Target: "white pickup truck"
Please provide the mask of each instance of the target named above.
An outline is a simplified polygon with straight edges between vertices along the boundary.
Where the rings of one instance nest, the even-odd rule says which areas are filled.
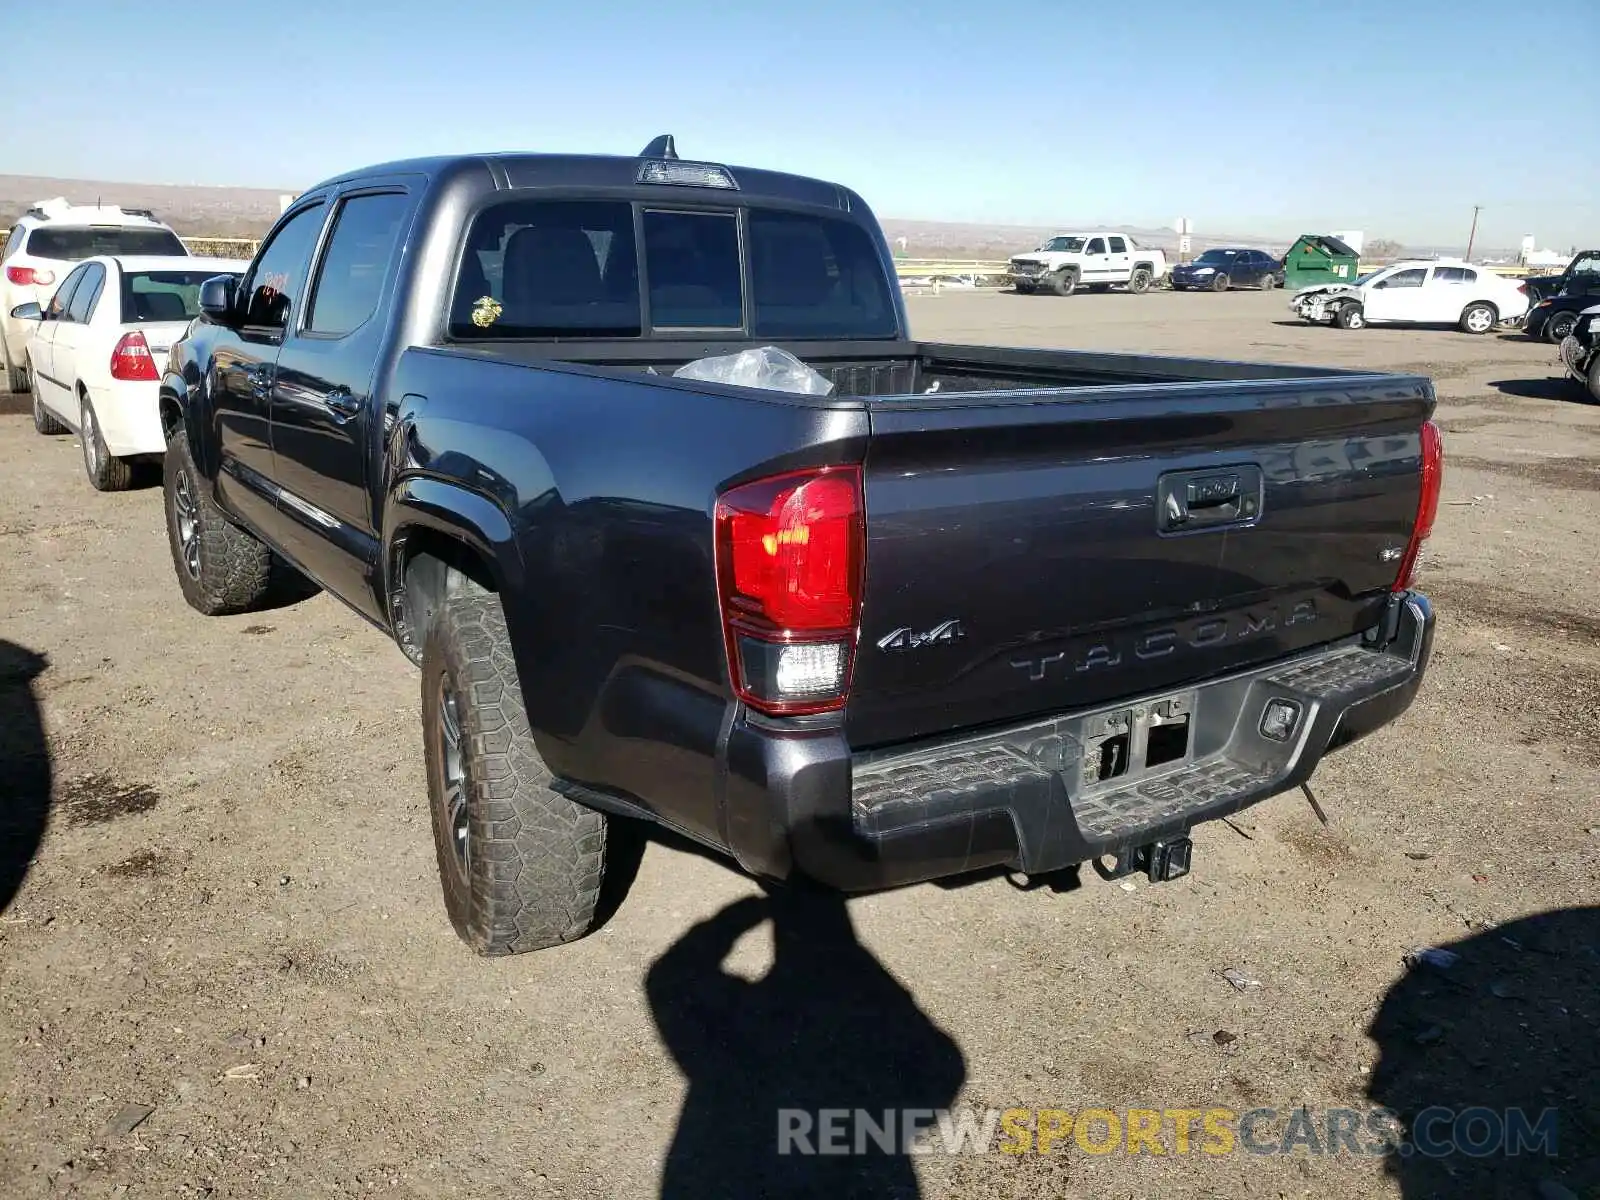
[[[1161,250],[1141,246],[1125,235],[1106,232],[1058,234],[1033,251],[1011,257],[1008,274],[1019,294],[1049,289],[1059,295],[1069,295],[1081,285],[1093,291],[1105,291],[1115,284],[1125,285],[1130,292],[1141,294],[1166,275],[1168,267]]]

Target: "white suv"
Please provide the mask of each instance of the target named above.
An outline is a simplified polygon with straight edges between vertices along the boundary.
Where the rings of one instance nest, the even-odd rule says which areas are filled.
[[[0,342],[6,382],[14,393],[27,387],[27,342],[37,326],[32,321],[12,317],[13,309],[31,302],[46,309],[57,287],[78,262],[97,255],[185,256],[189,253],[174,231],[146,210],[97,205],[76,207],[62,197],[36,203],[11,229],[0,259]]]

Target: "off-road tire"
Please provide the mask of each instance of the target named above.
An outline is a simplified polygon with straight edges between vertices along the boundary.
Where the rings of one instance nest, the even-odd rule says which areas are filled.
[[[31,363],[24,368],[28,375],[28,389],[31,393],[33,422],[37,432],[43,435],[53,436],[68,433],[69,428],[45,408],[42,404],[36,382],[32,377]]]
[[[1575,327],[1581,314],[1574,312],[1560,312],[1551,315],[1544,324],[1542,331],[1543,339],[1558,346]]]
[[[1346,330],[1358,330],[1364,328],[1366,324],[1363,310],[1361,305],[1356,303],[1346,303],[1338,308],[1334,316],[1334,323],[1338,328]]]
[[[1079,281],[1078,272],[1068,269],[1057,272],[1050,278],[1050,285],[1055,294],[1065,297],[1071,295],[1075,291]]]
[[[246,612],[265,598],[273,580],[273,554],[265,544],[227,519],[206,491],[194,464],[183,425],[170,431],[163,466],[164,508],[174,569],[185,600],[197,611],[209,616]],[[180,497],[185,497],[192,512],[195,559],[189,562],[181,528]]]
[[[79,435],[86,476],[96,491],[124,491],[131,485],[134,474],[132,464],[125,459],[112,456],[107,448],[91,403],[87,396],[80,396],[80,414]]]
[[[1587,373],[1587,397],[1591,403],[1600,404],[1600,353],[1596,353],[1591,358]]]
[[[1210,285],[1210,289],[1215,292],[1221,292],[1227,290],[1230,286],[1231,280],[1225,271],[1218,271],[1213,277]]]
[[[445,907],[456,932],[477,954],[493,956],[527,952],[579,939],[592,928],[600,898],[606,860],[608,818],[558,793],[531,734],[499,596],[473,587],[446,600],[426,635],[422,660],[422,720],[430,806]],[[453,807],[446,777],[452,759],[447,739],[446,695],[453,696],[458,784],[465,811]],[[465,853],[457,852],[458,812],[466,830]]]
[[[1149,290],[1153,279],[1152,273],[1148,268],[1138,267],[1132,272],[1127,287],[1129,292],[1133,294],[1144,294]]]
[[[1482,335],[1491,332],[1498,321],[1498,314],[1492,305],[1482,302],[1474,302],[1464,307],[1459,320],[1459,327],[1462,332],[1477,335]],[[1473,315],[1479,312],[1488,314],[1488,322],[1480,329],[1472,329]]]

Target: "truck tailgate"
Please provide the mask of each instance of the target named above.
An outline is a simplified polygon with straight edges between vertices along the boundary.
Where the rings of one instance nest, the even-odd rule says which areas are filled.
[[[864,470],[866,565],[859,648],[845,718],[849,741],[862,749],[1174,689],[1349,635],[1377,623],[1418,513],[1422,427],[1435,406],[1431,383],[1416,376],[1355,376],[915,397],[874,402]]]

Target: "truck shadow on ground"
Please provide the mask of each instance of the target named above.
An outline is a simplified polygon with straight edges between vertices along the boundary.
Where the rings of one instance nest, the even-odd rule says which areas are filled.
[[[1584,404],[1590,402],[1586,390],[1577,382],[1562,376],[1553,375],[1547,378],[1518,379],[1490,381],[1487,385],[1506,396]]]
[[[863,1110],[878,1124],[887,1111],[948,1109],[965,1080],[965,1061],[956,1041],[922,1012],[911,995],[857,939],[843,896],[800,885],[771,886],[760,896],[737,901],[691,929],[656,961],[646,976],[646,992],[663,1039],[688,1081],[687,1096],[663,1170],[661,1194],[666,1200],[698,1200],[710,1196],[911,1198],[921,1195],[915,1173],[901,1143],[885,1148],[871,1132],[860,1139],[859,1154],[808,1154],[826,1144],[820,1110]],[[753,982],[727,972],[722,963],[743,935],[771,921],[774,959],[766,975]],[[838,1129],[850,1150],[858,1150],[856,1124],[848,1120]],[[800,1134],[783,1153],[781,1129]]]
[[[52,778],[51,762],[40,707],[33,691],[33,681],[48,665],[43,656],[0,638],[0,912],[7,910],[15,897],[43,839],[48,820]]]
[[[1412,1149],[1389,1156],[1386,1166],[1408,1200],[1441,1197],[1588,1197],[1600,1194],[1600,906],[1557,910],[1514,921],[1443,947],[1459,958],[1442,966],[1416,965],[1389,991],[1368,1030],[1381,1054],[1367,1090],[1370,1100],[1398,1115]]]

